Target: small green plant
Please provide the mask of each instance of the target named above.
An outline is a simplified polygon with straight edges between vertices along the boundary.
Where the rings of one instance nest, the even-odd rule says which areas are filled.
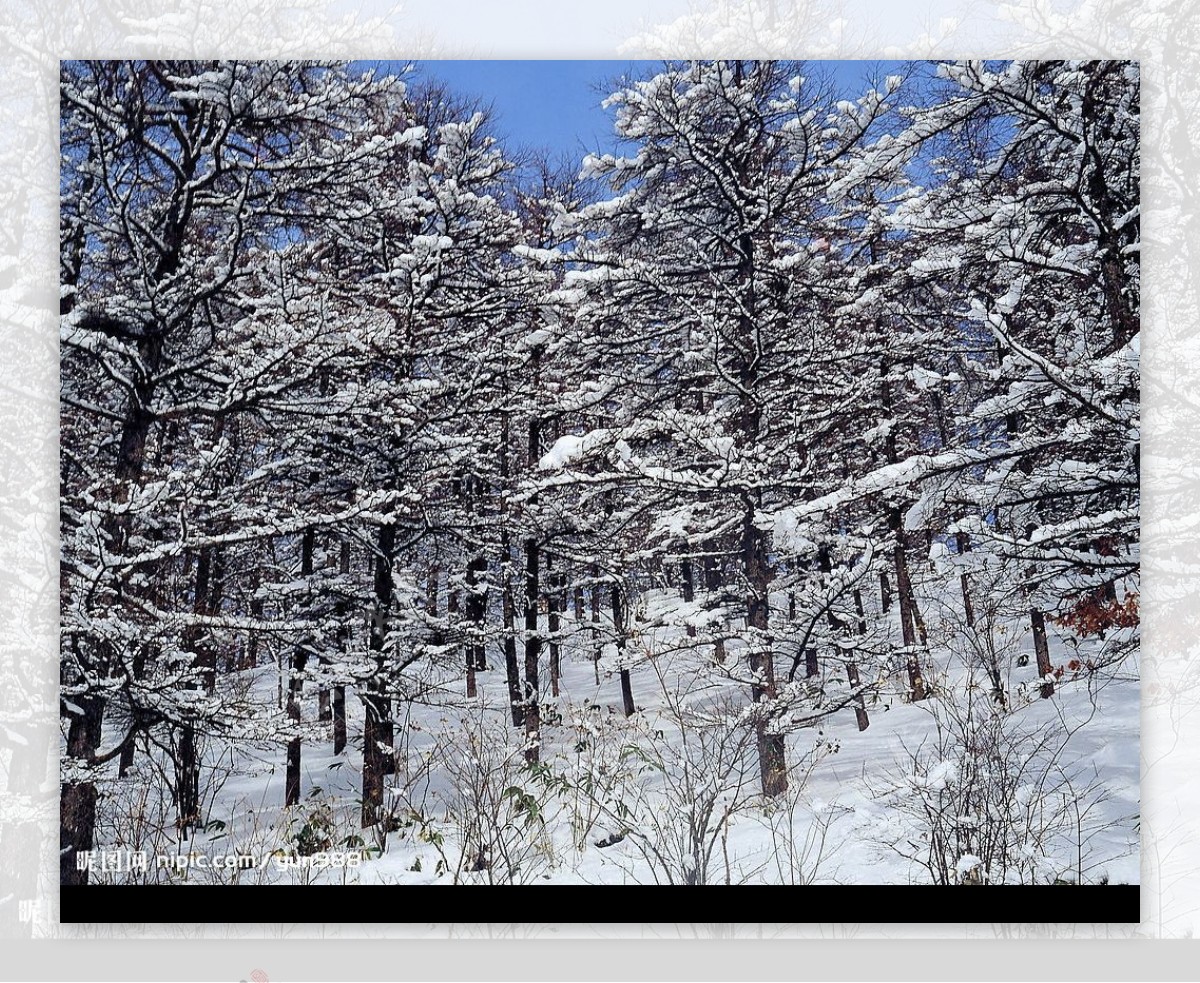
[[[295,852],[300,856],[310,856],[331,850],[334,842],[335,826],[332,810],[327,802],[319,801],[310,806],[299,829],[292,835],[291,840],[295,847]]]

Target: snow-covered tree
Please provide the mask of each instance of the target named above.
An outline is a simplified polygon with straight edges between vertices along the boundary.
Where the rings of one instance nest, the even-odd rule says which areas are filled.
[[[1046,634],[1048,617],[1081,636],[1113,633],[1107,656],[1117,660],[1135,638],[1138,621],[1140,427],[1139,380],[1139,79],[1136,65],[1120,62],[1019,62],[1002,65],[975,63],[944,66],[947,88],[933,105],[913,115],[913,132],[943,131],[933,186],[902,209],[896,220],[918,244],[917,275],[938,285],[944,309],[960,321],[962,366],[975,397],[960,415],[950,443],[964,450],[950,496],[960,502],[953,531],[968,536],[982,554],[1006,559],[1026,600],[1043,696],[1055,688]]]
[[[247,709],[215,693],[215,662],[235,625],[224,617],[223,557],[251,542],[300,531],[307,524],[292,505],[262,500],[255,481],[242,482],[253,419],[277,412],[313,371],[312,353],[331,330],[281,275],[271,282],[271,258],[293,230],[292,217],[335,192],[360,149],[367,106],[389,86],[349,76],[344,67],[314,63],[65,63],[62,76],[63,190],[63,567],[62,692],[69,765],[64,771],[62,822],[64,882],[87,875],[75,869],[75,853],[90,849],[96,794],[90,772],[157,725],[166,725],[175,748],[179,821],[184,831],[195,822],[195,727],[240,727]],[[105,707],[119,705],[126,721],[111,749],[99,748]]]
[[[618,134],[635,146],[627,155],[591,157],[588,172],[611,182],[614,196],[582,210],[576,221],[580,242],[567,285],[582,295],[578,317],[580,344],[594,388],[593,407],[611,409],[607,428],[590,430],[577,445],[583,457],[607,456],[608,469],[635,496],[652,496],[658,551],[683,566],[684,591],[692,595],[701,569],[710,600],[740,620],[722,629],[739,649],[723,666],[752,690],[764,792],[773,796],[787,787],[783,732],[796,720],[811,718],[813,695],[803,681],[777,682],[774,656],[785,633],[770,611],[781,561],[796,567],[810,543],[773,533],[772,511],[826,491],[843,476],[822,466],[827,440],[860,382],[855,338],[841,337],[820,282],[829,272],[828,254],[841,184],[862,179],[842,165],[869,140],[873,125],[886,110],[886,92],[873,90],[856,102],[834,103],[827,87],[804,77],[804,66],[767,61],[672,64],[650,79],[628,83],[610,98]],[[716,658],[728,650],[723,637]]]
[[[317,814],[337,799],[351,826],[335,839],[437,849],[439,872],[496,883],[553,872],[562,821],[575,851],[613,849],[614,869],[699,884],[717,878],[716,848],[740,822],[764,822],[777,852],[756,869],[799,881],[797,836],[823,838],[834,818],[807,808],[802,788],[840,741],[860,740],[883,799],[921,788],[907,831],[952,783],[955,754],[973,768],[1033,732],[1053,753],[1011,756],[988,795],[1023,794],[1029,761],[1060,769],[1068,792],[1081,689],[1089,722],[1138,639],[1138,74],[1116,61],[910,65],[853,90],[817,65],[762,60],[658,63],[610,85],[616,149],[561,163],[504,148],[489,110],[437,83],[328,63],[74,62],[62,66],[62,883],[87,881],[81,855],[110,838],[115,799],[161,784],[161,834],[202,841],[218,767],[254,756],[283,779],[269,806],[303,853],[336,841]],[[937,878],[986,877],[985,842],[1009,848],[1047,798],[1039,787],[1009,812],[1002,838],[938,818]],[[914,749],[899,783],[879,753],[898,725],[938,740]],[[357,787],[306,795],[326,744]],[[1019,862],[1022,880],[1043,868],[1041,855]],[[882,837],[907,857],[909,832]],[[444,846],[459,823],[461,858]]]

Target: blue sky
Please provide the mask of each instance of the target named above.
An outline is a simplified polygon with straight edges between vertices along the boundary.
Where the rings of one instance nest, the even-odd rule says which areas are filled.
[[[611,116],[599,106],[604,94],[596,87],[606,79],[657,64],[652,62],[563,60],[559,61],[469,60],[416,62],[417,73],[444,80],[454,91],[492,103],[496,111],[496,131],[514,146],[546,149],[578,160],[585,152],[613,149]],[[817,63],[829,69],[846,97],[858,96],[865,86],[864,79],[881,67],[884,72],[895,69],[898,63],[844,61]]]
[[[610,148],[613,142],[611,117],[600,105],[606,93],[597,87],[606,79],[637,68],[637,61],[540,61],[461,60],[418,62],[418,72],[445,80],[455,91],[493,103],[497,112],[496,131],[514,144],[532,148],[543,148],[577,158],[590,151]]]

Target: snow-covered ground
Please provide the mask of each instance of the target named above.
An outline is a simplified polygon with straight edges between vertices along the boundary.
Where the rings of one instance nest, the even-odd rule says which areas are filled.
[[[147,872],[93,871],[93,881],[400,883],[927,883],[935,881],[1138,883],[1138,657],[1094,671],[1103,641],[1078,640],[1051,626],[1052,662],[1063,670],[1052,699],[1039,699],[1035,662],[1018,658],[1033,646],[1020,621],[999,623],[1008,707],[998,707],[990,680],[961,655],[962,626],[930,618],[930,699],[907,702],[905,673],[886,672],[866,690],[870,727],[860,733],[852,704],[788,732],[789,791],[774,801],[763,802],[738,643],[731,639],[723,668],[678,643],[689,610],[668,593],[650,595],[643,612],[650,627],[635,632],[627,650],[638,714],[622,715],[616,647],[609,642],[596,665],[591,630],[564,615],[560,696],[551,698],[543,659],[543,722],[539,765],[526,764],[522,733],[509,720],[502,653],[492,645],[473,701],[462,696],[462,679],[449,679],[442,699],[396,705],[397,774],[387,777],[392,829],[360,830],[362,706],[350,692],[347,697],[349,747],[334,757],[329,724],[311,723],[303,744],[301,804],[283,810],[285,746],[205,737],[200,790],[205,827],[183,842],[174,826],[169,762],[139,753],[134,773],[103,782],[97,849],[147,851]],[[789,690],[795,701],[841,702],[848,692],[843,666],[829,659],[820,678]],[[223,679],[222,685],[247,687],[269,707],[276,705],[280,677],[273,664]],[[215,869],[210,858],[254,857],[252,869]],[[304,720],[316,719],[315,686],[304,693]],[[776,670],[782,686],[792,659],[779,652]],[[864,681],[876,680],[879,668],[863,666]],[[164,867],[155,857],[189,857]]]

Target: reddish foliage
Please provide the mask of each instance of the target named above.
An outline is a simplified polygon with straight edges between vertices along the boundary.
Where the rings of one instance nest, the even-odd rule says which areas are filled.
[[[1080,636],[1101,635],[1110,629],[1132,627],[1139,623],[1139,594],[1129,593],[1123,601],[1115,599],[1106,599],[1099,590],[1080,599],[1063,614],[1053,620],[1071,628]]]

